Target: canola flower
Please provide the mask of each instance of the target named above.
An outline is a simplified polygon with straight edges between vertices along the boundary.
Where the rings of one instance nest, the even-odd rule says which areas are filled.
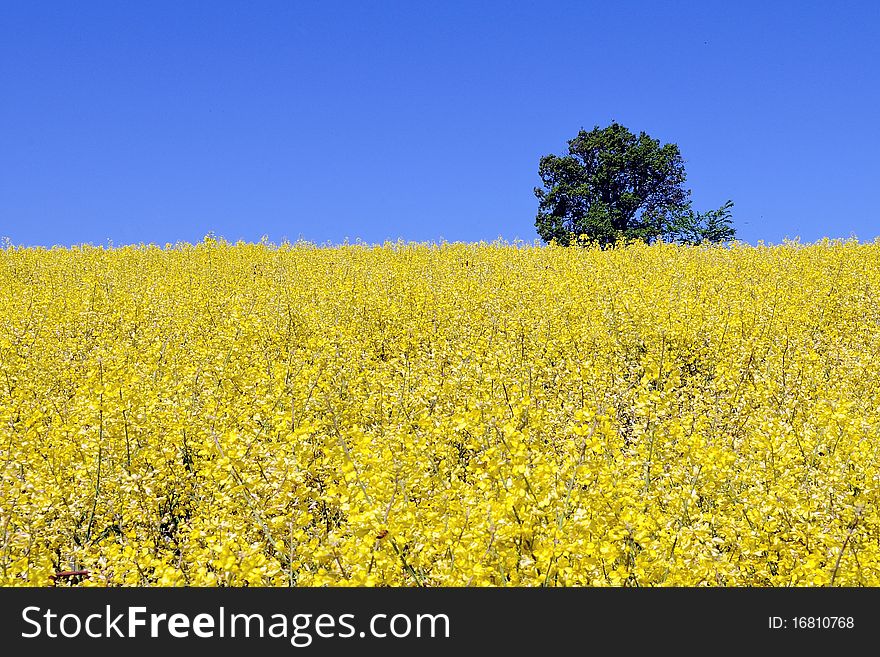
[[[828,240],[810,245],[684,247],[662,244],[596,249],[497,243],[348,245],[330,248],[306,244],[234,244],[208,237],[199,245],[1,249],[0,261],[0,585],[45,585],[59,569],[89,570],[81,585],[696,586],[880,585],[880,244]]]

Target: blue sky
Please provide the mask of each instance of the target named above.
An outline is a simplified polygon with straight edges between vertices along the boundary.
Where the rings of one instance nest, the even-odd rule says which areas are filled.
[[[880,180],[880,2],[390,2],[243,2],[37,2],[4,0],[0,5],[0,235],[22,245],[195,242],[211,231],[232,241],[303,239],[318,243],[350,241],[536,239],[534,189],[540,156],[562,152],[578,130],[615,121],[681,148],[696,210],[710,210],[732,198],[738,237],[748,242],[856,236],[868,242],[880,234],[880,218],[875,199]]]

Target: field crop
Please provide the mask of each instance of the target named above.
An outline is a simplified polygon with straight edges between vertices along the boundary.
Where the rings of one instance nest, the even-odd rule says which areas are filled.
[[[207,240],[196,245],[1,249],[0,259],[0,585],[45,585],[58,570],[89,570],[81,585],[697,586],[880,585],[880,245],[851,241],[726,247],[632,246],[607,250],[502,244],[268,245]]]

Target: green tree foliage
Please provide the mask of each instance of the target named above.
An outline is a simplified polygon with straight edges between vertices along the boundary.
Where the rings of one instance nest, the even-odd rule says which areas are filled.
[[[730,209],[734,205],[730,200],[717,210],[699,214],[691,208],[690,190],[684,188],[686,176],[683,159],[676,144],[662,144],[642,131],[638,136],[614,121],[610,126],[588,132],[582,129],[568,144],[568,156],[547,155],[541,158],[539,166],[543,187],[534,190],[539,202],[536,225],[539,236],[546,242],[554,240],[561,246],[583,241],[609,245],[621,240],[642,240],[650,242],[660,239],[692,244],[708,241],[714,242],[730,240],[735,236]]]

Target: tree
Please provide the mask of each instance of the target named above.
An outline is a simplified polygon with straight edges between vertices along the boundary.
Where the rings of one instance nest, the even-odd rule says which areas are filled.
[[[674,241],[686,244],[698,244],[702,242],[720,242],[732,240],[735,236],[735,230],[732,226],[732,219],[730,209],[733,205],[733,201],[728,201],[717,210],[701,213],[696,213],[690,209],[678,218],[668,233],[662,236],[667,241]]]
[[[582,129],[568,144],[568,156],[547,155],[541,158],[538,170],[544,187],[533,190],[539,201],[536,225],[539,236],[546,242],[553,240],[564,246],[583,241],[609,245],[620,239],[651,242],[657,239],[693,244],[705,241],[722,241],[732,239],[736,233],[731,224],[731,200],[717,210],[698,214],[691,209],[690,190],[683,188],[686,177],[683,160],[677,144],[662,144],[642,131],[638,136],[613,121],[610,126],[600,129],[597,125],[590,133]]]

